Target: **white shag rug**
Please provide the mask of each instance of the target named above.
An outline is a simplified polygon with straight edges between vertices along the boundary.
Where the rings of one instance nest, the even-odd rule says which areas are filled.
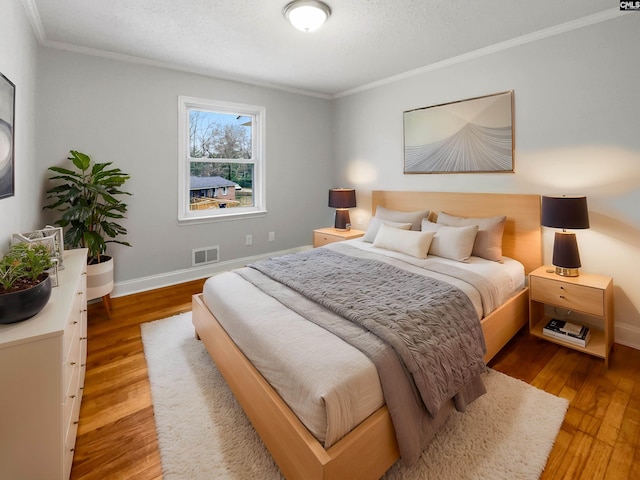
[[[201,342],[195,339],[190,312],[177,316],[144,324],[140,327],[147,361],[164,478],[165,480],[256,479],[282,479],[279,470],[227,386]],[[385,480],[414,479],[461,480],[538,479],[542,472],[568,407],[569,402],[493,370],[483,375],[488,392],[469,406],[464,414],[455,411],[416,464],[408,468],[397,463],[383,476]]]

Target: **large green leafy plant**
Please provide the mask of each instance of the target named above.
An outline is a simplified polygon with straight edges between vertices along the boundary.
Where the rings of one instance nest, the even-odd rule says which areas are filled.
[[[47,191],[47,199],[53,200],[43,208],[63,211],[61,219],[57,220],[56,224],[65,228],[64,241],[67,246],[88,248],[88,263],[99,263],[106,250],[108,243],[117,243],[122,245],[131,246],[128,242],[117,240],[118,236],[127,234],[127,230],[115,220],[124,218],[128,206],[118,198],[123,195],[132,195],[119,188],[131,177],[117,168],[110,168],[113,162],[93,163],[88,155],[71,149],[69,159],[78,170],[75,171],[60,167],[50,167],[49,170],[58,174],[49,178],[57,184]]]

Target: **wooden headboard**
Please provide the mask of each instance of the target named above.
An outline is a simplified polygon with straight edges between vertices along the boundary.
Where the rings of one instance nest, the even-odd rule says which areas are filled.
[[[378,205],[394,210],[405,211],[430,210],[430,220],[436,221],[438,212],[442,211],[455,216],[476,217],[485,217],[503,215],[507,216],[503,237],[503,255],[516,259],[524,265],[527,274],[542,264],[542,241],[540,221],[541,209],[539,195],[525,194],[465,193],[442,192],[389,191],[372,191],[372,211],[374,215]]]

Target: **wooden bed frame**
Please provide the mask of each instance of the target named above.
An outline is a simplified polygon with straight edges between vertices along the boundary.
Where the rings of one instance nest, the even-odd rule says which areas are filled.
[[[283,474],[288,479],[321,480],[336,479],[378,479],[400,457],[391,420],[386,405],[379,409],[328,450],[324,449],[234,343],[209,310],[199,294],[193,296],[193,322],[197,335],[204,343],[209,353]],[[520,260],[527,274],[542,264],[542,253],[540,219],[540,197],[536,195],[373,191],[372,196],[372,212],[380,205],[394,210],[411,211],[429,209],[433,214],[442,211],[458,216],[479,217],[507,215],[503,240],[503,255]],[[528,320],[528,287],[481,321],[488,351],[484,362],[490,360]]]

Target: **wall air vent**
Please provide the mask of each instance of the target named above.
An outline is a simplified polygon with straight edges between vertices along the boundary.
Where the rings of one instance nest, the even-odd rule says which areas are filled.
[[[213,263],[219,262],[219,246],[216,245],[192,250],[192,266],[198,266]]]

